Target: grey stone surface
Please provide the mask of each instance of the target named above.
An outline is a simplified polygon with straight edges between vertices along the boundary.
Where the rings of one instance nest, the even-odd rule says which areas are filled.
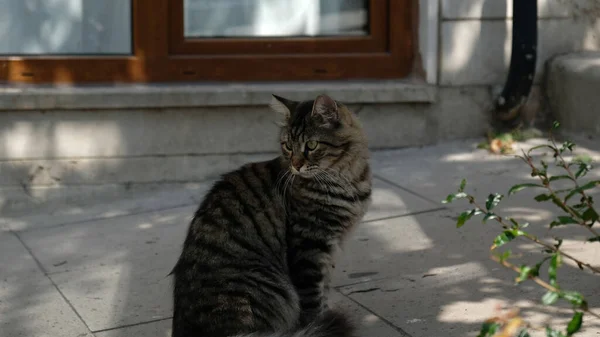
[[[335,290],[331,295],[330,306],[343,311],[349,315],[353,321],[357,323],[358,327],[357,336],[363,336],[392,337],[405,337],[392,326],[383,321],[377,316],[368,311]],[[95,333],[96,337],[171,337],[171,318],[159,321],[139,324],[131,327],[117,328],[102,332]]]
[[[271,158],[277,150],[277,131],[273,123],[275,115],[266,108],[234,108],[178,109],[166,111],[118,110],[87,111],[17,112],[0,114],[0,140],[6,145],[0,149],[0,206],[4,215],[55,202],[66,202],[78,206],[83,203],[78,199],[95,198],[107,193],[126,193],[140,184],[200,182],[209,179],[249,161]],[[486,87],[440,88],[437,103],[431,104],[350,105],[359,114],[373,149],[390,148],[430,144],[441,141],[477,136],[484,133],[487,127],[491,97]]]
[[[171,337],[171,330],[172,319],[165,319],[155,322],[145,323],[129,327],[117,328],[106,331],[94,333],[96,337]]]
[[[212,155],[190,156],[181,155],[163,156],[102,158],[71,160],[36,160],[9,162],[0,163],[0,171],[6,174],[0,178],[0,186],[10,187],[17,186],[47,186],[51,187],[64,186],[72,186],[90,184],[125,184],[162,182],[177,183],[200,181],[214,178],[225,172],[236,168],[247,162],[273,159],[278,154],[274,153],[254,155]]]
[[[105,195],[104,200],[87,196],[86,200],[82,200],[77,204],[66,204],[59,202],[54,202],[50,204],[32,206],[28,208],[17,210],[13,209],[10,215],[5,212],[0,217],[0,225],[6,229],[22,231],[62,225],[80,223],[93,220],[119,217],[134,214],[198,204],[204,194],[210,187],[211,182],[195,184],[180,184],[173,186],[166,185],[162,186],[154,186],[154,189],[145,189],[129,196],[123,194],[119,196],[119,203],[115,203],[113,198]]]
[[[512,6],[512,0],[462,0],[458,2],[451,0],[442,0],[442,17],[447,20],[460,19],[485,19],[512,18],[513,11]],[[537,0],[538,12],[538,17],[546,19],[551,18],[563,18],[573,16],[583,11],[598,8],[598,3],[594,0]]]
[[[161,204],[161,196],[177,195],[174,200],[165,201],[166,206],[160,208],[167,208],[185,201],[187,197],[198,198],[198,191],[210,181],[202,182],[176,183],[151,183],[143,184],[125,183],[119,184],[38,186],[25,189],[21,187],[8,187],[0,188],[0,227],[20,229],[26,228],[32,222],[25,222],[25,218],[43,218],[45,214],[66,216],[67,223],[85,219],[89,213],[108,211],[107,216],[124,214],[122,210],[128,207],[134,207],[130,212],[136,212],[136,207],[131,203],[155,200]],[[114,205],[114,200],[121,200],[124,205]],[[111,212],[111,208],[118,211]],[[53,220],[48,223],[54,224]]]
[[[8,86],[0,87],[0,110],[118,109],[145,108],[165,108],[268,105],[271,100],[271,93],[292,99],[304,99],[326,93],[341,101],[349,103],[365,103],[434,102],[436,87],[408,81],[358,81],[285,83],[194,84],[182,85],[147,85],[141,84],[92,87],[55,86],[51,87],[27,86]]]
[[[99,221],[78,225],[58,227],[23,233],[23,239],[32,250],[58,287],[93,332],[95,331],[171,317],[171,278],[167,276],[174,266],[185,237],[185,233],[196,207],[191,206],[185,208]]]
[[[444,336],[476,336],[483,321],[496,315],[496,307],[500,305],[506,308],[520,307],[525,318],[534,326],[544,326],[552,316],[551,325],[558,327],[566,325],[572,312],[568,305],[561,304],[555,309],[541,305],[539,301],[545,290],[530,282],[514,286],[515,273],[498,265],[489,259],[489,249],[494,237],[500,230],[495,223],[484,226],[477,223],[469,223],[459,230],[454,227],[453,211],[444,211],[381,222],[379,232],[368,231],[368,241],[360,242],[362,235],[353,240],[355,245],[348,249],[344,268],[351,268],[358,276],[374,274],[355,279],[354,283],[339,287],[340,291],[415,337]],[[561,284],[580,290],[591,303],[598,303],[600,296],[597,290],[597,276],[585,273],[568,273],[565,269],[578,269],[569,264],[560,272]],[[536,263],[542,256],[536,246],[524,244],[511,244],[510,249],[521,258],[514,258],[513,263]],[[597,260],[600,255],[600,247],[573,242],[573,246],[563,248],[573,254],[573,249],[579,249],[577,256],[598,265]],[[600,332],[600,321],[590,318],[586,321],[587,329],[582,335],[590,335]],[[569,236],[578,233],[580,229],[574,229]],[[543,228],[539,234],[546,232],[545,238],[550,236]],[[531,336],[541,336],[540,332],[534,332]]]
[[[441,22],[440,48],[442,57],[440,59],[440,84],[452,86],[467,85],[486,85],[503,84],[506,78],[510,61],[512,28],[512,22],[501,20],[459,20]],[[579,17],[574,19],[550,19],[538,21],[538,38],[536,72],[534,82],[539,84],[543,78],[544,66],[546,61],[558,54],[586,50],[600,50],[600,21],[593,18]]]
[[[51,277],[93,331],[170,317],[170,278],[166,278],[177,258],[190,220],[197,205],[187,207],[97,220],[47,228],[33,228],[21,233],[23,239]],[[373,205],[364,220],[373,220],[428,210],[436,206],[427,201],[376,179],[373,195]],[[158,204],[151,197],[149,205],[137,200],[137,206],[147,209]],[[103,213],[91,212],[90,216],[102,217]]]
[[[564,129],[574,132],[581,132],[600,135],[600,95],[597,94],[600,87],[600,52],[589,52],[564,55],[555,58],[549,63],[546,84],[548,99],[552,112],[561,123]]]
[[[0,336],[4,337],[33,336],[47,337],[62,336],[70,336],[93,337],[87,328],[45,275],[41,271],[34,260],[17,238],[12,233],[0,233]]]
[[[376,163],[375,174],[386,180],[423,196],[435,202],[441,202],[448,194],[456,192],[463,178],[467,178],[467,190],[478,198],[485,200],[489,193],[501,193],[506,195],[511,186],[522,183],[533,183],[540,182],[530,176],[530,169],[524,162],[512,155],[501,156],[491,155],[487,151],[476,148],[478,141],[461,141],[438,146],[433,150],[421,153],[420,149],[411,149],[376,153],[373,158]],[[528,200],[540,193],[537,189],[523,191],[512,196],[506,200],[506,204],[516,208],[522,200]],[[600,160],[600,155],[595,147],[587,148],[583,144],[577,148],[576,153],[587,154],[596,160]],[[522,148],[527,149],[537,145],[545,144],[545,139],[534,139],[516,147],[516,152]],[[591,172],[587,179],[600,178],[600,172]],[[466,203],[449,204],[448,207],[466,207]],[[561,169],[555,169],[551,167],[548,172],[559,173]],[[540,152],[535,158],[540,161],[544,152]],[[545,157],[546,162],[551,162],[551,157]]]
[[[359,112],[359,116],[369,140],[369,145],[374,149],[385,149],[414,146],[427,145],[447,140],[470,138],[483,135],[488,125],[488,108],[491,102],[491,97],[487,88],[475,87],[468,88],[439,88],[439,101],[431,105],[400,105],[374,106],[366,105]]]
[[[438,201],[454,190],[463,176],[470,178],[467,187],[479,197],[528,179],[522,164],[511,158],[490,155],[474,148],[475,141],[461,141],[433,147],[377,152],[373,154],[373,172],[386,181],[376,181],[374,195],[375,203],[366,219],[349,238],[339,256],[333,276],[333,305],[348,311],[361,327],[360,336],[395,336],[430,337],[476,336],[482,321],[495,314],[496,305],[521,308],[523,316],[533,325],[542,326],[548,322],[555,326],[564,325],[572,311],[564,304],[551,308],[539,305],[540,289],[530,281],[515,287],[513,282],[515,274],[490,260],[490,245],[501,229],[494,221],[482,226],[476,219],[459,229],[455,227],[456,217],[468,204],[452,204],[440,211]],[[17,229],[18,234],[80,317],[96,336],[168,336],[171,322],[171,279],[167,277],[179,254],[187,226],[196,206],[105,218],[102,212],[91,211],[88,217],[101,219],[43,228]],[[14,325],[12,315],[21,314],[21,321],[52,332],[84,327],[82,334],[89,333],[81,321],[67,319],[70,310],[52,284],[37,267],[29,254],[10,232],[0,234],[0,313],[8,312],[9,321],[0,316],[0,323],[10,327],[8,337],[14,337],[30,325]],[[542,227],[557,215],[549,207],[532,201],[535,191],[526,190],[496,207],[499,214],[524,219],[532,223],[527,230],[550,243],[554,234],[566,236],[562,249],[600,267],[600,245],[580,244],[589,234],[578,227],[563,227],[549,231]],[[597,275],[573,272],[577,265],[565,259],[558,276],[563,287],[580,291],[586,296],[592,310],[600,311]],[[536,263],[542,256],[538,248],[524,241],[515,241],[509,246],[515,255],[514,263]],[[586,153],[600,161],[600,149],[595,141],[578,141],[578,153]],[[148,210],[161,204],[152,191],[147,198],[136,199],[135,204]],[[600,332],[600,322],[586,317],[584,336],[593,336]],[[127,202],[114,198],[115,209],[130,210]],[[54,323],[26,320],[42,313]],[[539,144],[544,140],[530,140],[523,147]],[[594,172],[586,179],[600,179],[600,172]]]
[[[373,182],[372,203],[363,219],[365,221],[371,221],[425,211],[435,208],[440,206],[430,201],[414,195],[403,190],[395,186],[389,184],[379,179],[375,178]]]
[[[167,276],[174,264],[167,265],[164,260],[154,255],[141,260],[134,260],[121,264],[113,264],[83,271],[70,271],[50,275],[52,279],[92,331],[96,331],[171,317],[172,311],[171,278]]]
[[[265,107],[225,107],[203,108],[106,110],[88,111],[83,110],[15,111],[0,114],[0,142],[5,145],[0,148],[0,158],[13,161],[37,159],[66,159],[77,165],[81,159],[110,159],[126,157],[140,157],[191,156],[236,153],[273,152],[279,150],[276,125],[277,117],[276,113]],[[76,172],[84,177],[102,173],[88,168],[83,172],[71,169],[72,175]],[[29,173],[34,174],[38,168],[34,165]]]
[[[165,275],[169,273],[177,258],[188,226],[197,207],[197,205],[166,210],[100,220],[78,224],[29,231],[21,233],[22,238],[49,274],[61,273],[69,271],[90,270],[103,267],[126,264],[133,259],[147,259],[150,267],[156,267],[164,261]]]

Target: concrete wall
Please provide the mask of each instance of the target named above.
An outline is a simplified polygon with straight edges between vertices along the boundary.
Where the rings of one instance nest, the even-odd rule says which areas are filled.
[[[176,107],[121,109],[100,109],[0,111],[0,210],[3,202],[11,205],[42,201],[54,195],[52,189],[56,188],[90,186],[102,184],[127,186],[157,182],[184,183],[209,179],[246,161],[253,155],[272,157],[279,151],[276,123],[277,117],[265,104],[261,105],[183,108]],[[482,135],[487,124],[486,104],[490,101],[489,91],[484,88],[443,88],[435,91],[430,101],[350,104],[350,108],[359,114],[373,149],[405,147],[438,143],[442,141]]]
[[[480,137],[487,128],[493,97],[491,87],[504,84],[509,64],[511,35],[510,0],[420,0],[419,43],[427,87],[422,80],[382,83],[297,84],[285,94],[285,85],[270,87],[259,85],[248,92],[231,85],[227,95],[222,95],[222,88],[185,88],[184,94],[165,88],[139,96],[119,92],[119,100],[132,102],[130,107],[112,103],[115,96],[92,95],[83,100],[67,95],[54,99],[50,93],[25,96],[21,89],[6,89],[8,96],[0,96],[0,212],[10,205],[37,203],[51,197],[70,195],[71,200],[84,192],[83,185],[96,192],[98,185],[118,186],[110,192],[127,190],[131,185],[158,182],[182,183],[206,179],[248,160],[253,155],[269,156],[277,149],[274,116],[266,107],[268,91],[299,99],[326,92],[343,101],[349,101],[362,119],[374,149],[426,145],[453,139]],[[539,0],[539,57],[536,83],[540,82],[545,61],[553,55],[581,50],[600,50],[600,0]],[[73,197],[65,188],[76,192]],[[339,87],[351,85],[342,92]]]
[[[482,85],[501,85],[505,81],[510,60],[512,25],[512,0],[441,0],[439,19],[439,58],[437,83],[446,86]],[[545,62],[554,55],[583,50],[600,50],[600,0],[538,0],[538,55],[536,83],[540,83]]]

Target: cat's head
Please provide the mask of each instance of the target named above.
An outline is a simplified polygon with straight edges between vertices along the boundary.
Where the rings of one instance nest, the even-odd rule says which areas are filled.
[[[274,95],[270,106],[283,116],[280,133],[280,140],[282,155],[291,172],[297,175],[308,178],[326,171],[330,173],[339,172],[353,160],[366,160],[367,155],[367,142],[361,126],[357,118],[346,106],[326,95],[320,95],[313,100],[297,102]]]

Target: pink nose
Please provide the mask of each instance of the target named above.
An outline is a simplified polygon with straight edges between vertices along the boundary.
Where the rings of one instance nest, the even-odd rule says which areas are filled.
[[[294,158],[292,158],[291,162],[293,167],[297,170],[300,170],[301,166],[302,168],[303,163],[302,159]]]

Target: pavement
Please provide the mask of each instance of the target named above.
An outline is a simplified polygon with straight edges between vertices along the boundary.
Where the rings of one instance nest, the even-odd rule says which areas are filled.
[[[426,337],[477,336],[482,321],[495,315],[498,307],[519,307],[523,317],[536,328],[549,324],[564,328],[572,312],[567,304],[549,308],[541,304],[542,289],[531,281],[515,286],[515,273],[490,260],[490,245],[501,229],[493,221],[483,224],[476,219],[458,230],[455,225],[457,215],[469,206],[463,201],[443,206],[440,201],[456,190],[463,177],[468,179],[467,190],[482,198],[493,192],[506,193],[513,184],[531,180],[527,166],[513,157],[491,155],[475,148],[476,141],[460,141],[435,146],[373,153],[374,201],[362,224],[347,242],[336,266],[332,304],[349,312],[360,326],[359,336],[369,337]],[[134,196],[91,202],[84,206],[54,205],[0,217],[0,337],[30,336],[170,337],[171,315],[171,280],[167,275],[176,261],[191,217],[210,183],[197,183],[150,191]],[[567,236],[562,248],[600,267],[600,245],[580,242],[588,233],[574,226],[550,230],[544,227],[556,214],[552,205],[534,202],[533,198],[539,191],[525,190],[499,203],[497,213],[530,222],[530,230],[542,238],[558,235]],[[578,271],[573,263],[566,261],[557,274],[563,289],[578,290],[585,295],[593,311],[600,313],[600,285],[598,275]],[[540,260],[540,249],[524,241],[518,240],[509,244],[512,251],[521,255],[512,262]],[[600,320],[585,317],[581,336],[600,336]],[[600,143],[585,142],[577,150],[600,160]],[[600,179],[600,169],[586,179]],[[531,146],[544,140],[532,140],[523,146]],[[536,329],[531,336],[546,335]]]

